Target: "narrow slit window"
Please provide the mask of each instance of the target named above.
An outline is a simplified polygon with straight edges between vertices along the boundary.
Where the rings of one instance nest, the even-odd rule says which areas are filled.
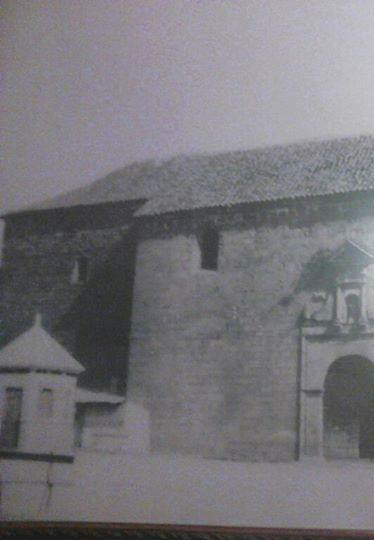
[[[89,262],[88,258],[84,256],[79,256],[75,261],[71,280],[73,284],[80,283],[85,283],[88,281],[89,273]]]
[[[207,270],[211,270],[216,271],[218,268],[219,244],[219,232],[215,228],[211,226],[206,226],[203,230],[200,235],[199,241],[201,257],[201,268]]]
[[[22,388],[15,388],[11,387],[5,389],[5,396],[4,411],[1,422],[0,437],[0,448],[15,449],[18,447],[21,422],[21,413],[23,392]]]

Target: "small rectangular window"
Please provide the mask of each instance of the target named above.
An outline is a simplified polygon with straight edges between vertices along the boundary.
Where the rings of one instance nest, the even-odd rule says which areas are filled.
[[[10,449],[18,447],[20,428],[21,420],[21,413],[23,392],[22,388],[13,388],[11,387],[6,389],[5,396],[4,412],[1,420],[0,439],[0,447]]]
[[[85,283],[88,281],[89,273],[89,262],[88,258],[84,256],[79,256],[75,261],[72,273],[71,280],[72,284]]]
[[[201,268],[207,270],[211,270],[216,271],[218,268],[219,244],[219,233],[214,227],[210,226],[206,226],[200,234],[198,239],[200,248],[201,260]]]
[[[39,402],[38,411],[40,415],[41,416],[47,418],[51,417],[53,414],[53,393],[51,389],[44,388],[40,391],[39,398]]]

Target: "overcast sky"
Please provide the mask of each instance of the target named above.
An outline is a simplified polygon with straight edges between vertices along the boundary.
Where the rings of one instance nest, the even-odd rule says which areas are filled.
[[[9,210],[89,182],[133,160],[183,153],[240,149],[312,138],[321,138],[374,132],[374,0],[366,0],[8,0],[3,1],[1,22],[2,126],[2,210]]]

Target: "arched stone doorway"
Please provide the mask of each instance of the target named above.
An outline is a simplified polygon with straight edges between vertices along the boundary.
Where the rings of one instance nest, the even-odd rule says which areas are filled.
[[[361,333],[348,335],[342,334],[327,334],[325,328],[302,328],[300,389],[300,418],[299,458],[339,457],[332,440],[324,435],[330,424],[336,425],[334,431],[342,430],[346,432],[346,425],[335,411],[340,410],[346,415],[353,414],[352,406],[358,415],[360,426],[359,446],[355,457],[373,457],[374,435],[374,405],[370,406],[370,394],[374,392],[374,328]],[[358,381],[354,384],[347,382],[343,383],[342,379],[349,381]],[[361,394],[360,399],[353,397]]]
[[[325,378],[323,396],[323,444],[325,457],[334,459],[349,458],[374,458],[374,364],[363,356],[349,355],[336,360],[330,365]]]

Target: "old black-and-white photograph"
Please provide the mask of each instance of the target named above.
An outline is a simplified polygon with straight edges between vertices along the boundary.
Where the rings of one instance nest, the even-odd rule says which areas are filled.
[[[83,521],[374,529],[374,3],[370,0],[192,0],[34,1],[12,0],[1,3],[3,144],[0,354],[0,515],[2,520]]]

